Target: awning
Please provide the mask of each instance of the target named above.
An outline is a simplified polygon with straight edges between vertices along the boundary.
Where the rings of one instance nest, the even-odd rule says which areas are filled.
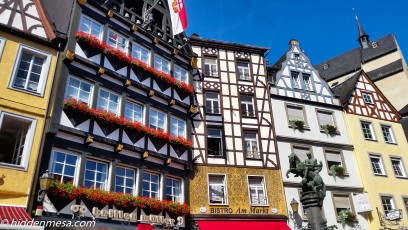
[[[4,223],[12,224],[13,221],[17,222],[17,221],[21,222],[22,221],[31,221],[32,219],[25,210],[26,209],[22,207],[8,206],[1,206],[0,204],[0,220],[4,221],[1,223],[6,224]],[[7,223],[6,221],[7,219]]]
[[[252,229],[273,230],[290,230],[286,222],[278,221],[224,221],[197,221],[198,226],[199,224],[200,230],[248,230]]]
[[[153,230],[153,226],[149,224],[138,224],[137,229],[140,230]]]

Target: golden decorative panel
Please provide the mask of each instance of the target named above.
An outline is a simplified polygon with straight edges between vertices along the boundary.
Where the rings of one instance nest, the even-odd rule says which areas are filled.
[[[282,178],[279,170],[248,168],[219,167],[205,166],[195,166],[194,175],[191,179],[190,184],[190,196],[191,214],[210,214],[214,213],[219,214],[268,214],[287,215]],[[208,190],[208,174],[219,174],[226,174],[227,182],[228,205],[209,205]],[[264,176],[265,180],[267,197],[268,197],[268,205],[264,206],[251,206],[250,203],[247,175],[256,176]],[[271,211],[275,208],[277,209],[277,214]],[[247,213],[241,213],[244,208]]]

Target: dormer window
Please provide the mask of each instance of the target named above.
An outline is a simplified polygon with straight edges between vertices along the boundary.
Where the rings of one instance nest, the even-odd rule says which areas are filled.
[[[294,57],[295,59],[299,59],[299,54],[296,54],[295,52]]]
[[[362,97],[363,97],[365,103],[370,104],[374,104],[373,102],[372,95],[369,93],[362,93]]]

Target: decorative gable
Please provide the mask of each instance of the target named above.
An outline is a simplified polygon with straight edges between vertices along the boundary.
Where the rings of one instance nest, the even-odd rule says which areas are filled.
[[[6,26],[44,39],[51,40],[55,38],[55,35],[49,23],[46,18],[45,13],[39,1],[40,0],[0,0],[0,23]]]
[[[364,72],[361,72],[356,82],[352,95],[349,100],[347,108],[347,112],[358,115],[378,119],[396,122],[400,119],[400,115],[399,115],[391,104],[376,86],[368,77]]]

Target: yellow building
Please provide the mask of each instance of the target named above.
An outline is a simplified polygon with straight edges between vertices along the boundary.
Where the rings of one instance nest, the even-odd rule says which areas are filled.
[[[362,180],[369,199],[370,208],[364,207],[364,200],[359,205],[360,212],[365,212],[371,228],[375,230],[382,229],[406,229],[403,227],[408,225],[408,175],[404,164],[408,162],[408,145],[401,125],[399,122],[400,116],[393,106],[370,79],[364,71],[360,71],[341,84],[333,88],[334,92],[339,95],[342,103],[345,109],[345,116],[355,150],[356,159],[358,163]]]
[[[10,208],[24,209],[28,206],[30,194],[37,192],[31,190],[31,186],[34,179],[34,175],[42,140],[45,118],[52,87],[58,47],[55,41],[56,36],[48,20],[39,0],[24,1],[20,0],[4,2],[0,9],[0,219],[3,219],[1,209],[5,209],[11,214]]]

